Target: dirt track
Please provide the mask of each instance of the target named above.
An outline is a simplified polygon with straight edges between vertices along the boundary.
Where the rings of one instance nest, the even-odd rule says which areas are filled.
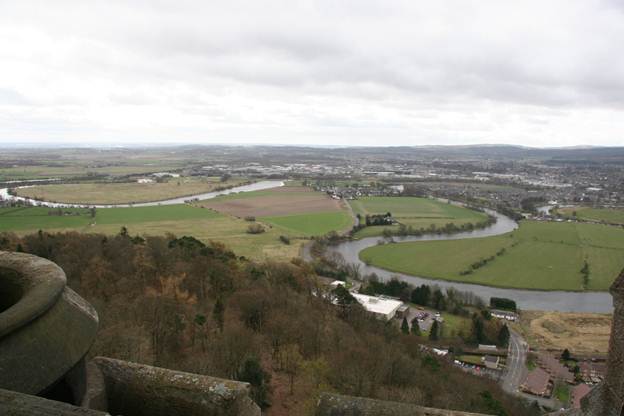
[[[340,201],[332,199],[327,195],[313,191],[309,188],[305,187],[283,187],[271,191],[270,195],[263,195],[233,199],[216,200],[212,200],[201,203],[202,206],[227,214],[239,217],[252,216],[258,217],[287,215],[338,210],[342,208]]]

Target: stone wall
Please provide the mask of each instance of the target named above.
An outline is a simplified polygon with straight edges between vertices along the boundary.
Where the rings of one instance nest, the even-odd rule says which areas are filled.
[[[406,403],[383,401],[365,398],[340,395],[328,393],[322,393],[317,406],[316,416],[486,416],[477,414],[458,411],[447,410],[428,408]]]

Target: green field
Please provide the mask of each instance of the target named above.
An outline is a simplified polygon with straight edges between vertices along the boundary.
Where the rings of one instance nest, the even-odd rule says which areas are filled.
[[[585,260],[589,265],[590,274],[586,290],[606,290],[624,267],[624,230],[614,227],[593,224],[540,222],[524,221],[518,230],[501,236],[472,239],[404,243],[375,246],[362,251],[359,256],[364,262],[390,270],[425,277],[504,287],[550,290],[568,290],[577,291],[585,289],[581,270]],[[470,270],[472,264],[491,256],[495,258],[467,275],[460,275],[461,271]],[[503,247],[506,252],[497,256]]]
[[[189,196],[213,191],[221,187],[233,187],[242,183],[243,179],[232,179],[221,183],[220,178],[210,177],[193,178],[185,177],[171,178],[161,183],[140,183],[136,182],[110,183],[88,183],[39,185],[16,189],[17,195],[40,200],[73,204],[116,204],[158,201],[179,197]]]
[[[457,225],[480,222],[487,218],[486,214],[465,208],[441,202],[433,199],[412,197],[363,197],[357,200],[349,201],[354,213],[363,216],[390,212],[398,222],[407,226],[411,226],[416,229],[427,228],[432,224],[439,226],[443,226],[450,222]],[[385,228],[397,230],[399,225],[392,226],[374,226],[366,227],[356,233],[356,237],[380,236]]]
[[[574,207],[558,208],[556,212],[561,214],[566,217],[575,218],[575,217],[582,220],[586,220],[610,223],[613,224],[624,224],[624,209],[606,208],[575,207]]]
[[[340,231],[350,226],[351,220],[349,214],[343,211],[259,218],[260,222],[265,224],[266,233],[252,235],[246,232],[250,222],[208,209],[186,204],[143,207],[97,209],[95,218],[91,217],[88,209],[64,208],[62,216],[48,214],[57,213],[58,209],[42,207],[14,208],[0,208],[0,232],[9,231],[21,234],[33,233],[39,230],[53,231],[74,231],[113,234],[118,233],[122,226],[126,226],[132,235],[163,235],[170,233],[180,236],[191,235],[204,241],[213,240],[223,242],[238,254],[255,259],[280,258],[287,259],[298,256],[300,243],[298,237],[323,234],[332,230]],[[279,240],[280,235],[288,235],[291,239],[291,244],[287,245]]]
[[[350,228],[352,224],[352,219],[350,214],[344,211],[334,211],[330,212],[322,212],[280,216],[276,216],[260,217],[259,220],[270,224],[277,229],[282,229],[288,234],[299,236],[312,236],[323,235],[331,231],[342,231]]]

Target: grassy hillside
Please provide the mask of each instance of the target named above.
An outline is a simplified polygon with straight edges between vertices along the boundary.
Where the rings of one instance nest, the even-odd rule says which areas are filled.
[[[426,277],[506,287],[552,290],[606,290],[624,266],[624,230],[618,228],[592,224],[570,223],[522,222],[518,230],[501,236],[472,239],[391,244],[368,248],[360,253],[361,259],[368,263],[394,271]],[[586,286],[581,271],[586,260],[589,265],[589,277]],[[474,269],[470,266],[489,257],[494,258],[481,267]],[[470,274],[461,274],[471,270]]]
[[[390,212],[399,223],[416,228],[426,228],[433,224],[437,226],[443,226],[450,222],[459,225],[467,223],[475,223],[486,219],[486,215],[469,209],[427,198],[407,197],[364,197],[349,202],[354,212],[363,216]],[[356,237],[380,236],[385,228],[395,229],[399,226],[370,226],[357,232]]]

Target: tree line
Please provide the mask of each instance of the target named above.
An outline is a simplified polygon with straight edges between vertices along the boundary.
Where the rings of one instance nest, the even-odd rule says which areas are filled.
[[[90,356],[101,355],[179,370],[246,381],[251,384],[254,400],[271,414],[271,408],[289,407],[291,414],[312,414],[318,392],[330,390],[345,394],[417,403],[426,406],[512,416],[533,414],[524,403],[506,394],[493,382],[464,373],[446,362],[422,352],[417,337],[403,336],[399,328],[372,318],[356,303],[339,308],[323,295],[327,290],[311,265],[298,259],[288,262],[257,262],[241,258],[219,242],[204,243],[190,236],[133,236],[125,229],[116,235],[41,232],[23,236],[7,233],[0,233],[0,249],[31,253],[54,261],[65,270],[69,286],[90,302],[99,313],[101,326]],[[276,395],[275,391],[284,389],[288,393]],[[450,304],[448,292],[444,298]]]

